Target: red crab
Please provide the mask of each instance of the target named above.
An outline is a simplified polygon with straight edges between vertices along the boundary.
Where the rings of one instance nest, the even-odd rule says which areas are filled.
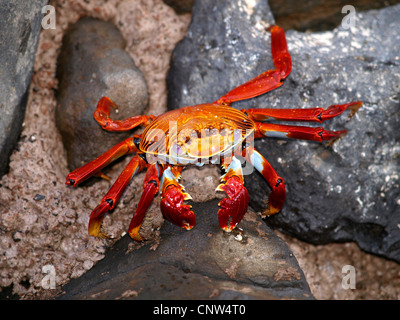
[[[298,109],[244,109],[240,111],[230,106],[231,102],[252,98],[279,87],[290,73],[292,66],[290,55],[288,51],[284,31],[277,25],[268,29],[271,33],[271,47],[274,69],[265,72],[232,90],[214,102],[185,107],[162,114],[158,116],[139,115],[123,120],[113,120],[109,118],[110,108],[117,108],[108,97],[101,97],[93,116],[103,129],[110,131],[120,131],[131,130],[138,126],[145,126],[144,132],[139,135],[134,135],[118,144],[94,160],[68,174],[65,184],[75,186],[94,175],[101,175],[101,170],[117,158],[129,153],[136,153],[108,192],[91,214],[89,224],[89,235],[107,237],[100,229],[104,215],[115,207],[123,192],[134,175],[147,167],[142,195],[129,227],[129,234],[134,240],[142,241],[139,231],[147,209],[161,187],[161,210],[165,218],[177,225],[189,230],[195,226],[195,217],[190,205],[184,204],[184,200],[192,199],[179,182],[183,166],[191,164],[220,163],[225,171],[217,190],[224,191],[229,195],[221,201],[218,213],[221,228],[229,232],[240,222],[248,208],[249,195],[243,184],[243,175],[241,163],[238,158],[243,158],[254,166],[266,180],[271,188],[268,205],[262,215],[267,216],[280,212],[286,197],[284,181],[261,154],[254,149],[251,139],[265,137],[280,137],[320,141],[337,139],[347,131],[328,131],[320,127],[313,127],[275,124],[261,121],[269,119],[291,121],[323,122],[341,114],[347,109],[351,109],[353,113],[363,104],[359,101],[340,105],[332,105],[326,109],[320,108]]]

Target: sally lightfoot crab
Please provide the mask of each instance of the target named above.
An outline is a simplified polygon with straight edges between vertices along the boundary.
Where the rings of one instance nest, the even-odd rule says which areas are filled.
[[[94,175],[102,175],[101,170],[117,158],[130,153],[135,154],[105,196],[91,214],[88,229],[91,236],[108,237],[101,230],[101,224],[106,213],[114,208],[133,176],[146,168],[142,194],[129,227],[129,234],[134,240],[141,241],[140,229],[146,212],[156,194],[161,190],[161,210],[165,218],[177,225],[189,230],[195,226],[195,215],[184,201],[191,198],[179,182],[183,167],[190,164],[219,163],[225,171],[217,190],[226,192],[228,197],[220,201],[218,215],[221,228],[228,232],[234,229],[247,211],[249,199],[248,192],[244,186],[242,164],[239,159],[245,160],[261,173],[271,188],[267,207],[262,216],[267,216],[280,212],[286,197],[284,180],[275,171],[268,162],[253,146],[253,138],[272,137],[302,139],[320,142],[340,138],[346,131],[328,131],[321,127],[312,127],[269,123],[263,120],[323,122],[339,115],[348,109],[354,114],[362,104],[358,101],[340,105],[332,105],[327,108],[289,109],[244,109],[240,111],[230,106],[232,102],[253,98],[279,87],[290,73],[292,66],[291,58],[288,51],[284,32],[279,26],[274,26],[269,29],[271,33],[271,49],[274,68],[235,88],[214,102],[185,107],[164,113],[158,116],[139,115],[123,120],[113,120],[109,118],[111,108],[117,108],[108,97],[101,97],[93,116],[103,129],[110,131],[127,131],[139,126],[145,127],[142,134],[133,136],[121,142],[94,160],[68,174],[65,184],[75,186]]]

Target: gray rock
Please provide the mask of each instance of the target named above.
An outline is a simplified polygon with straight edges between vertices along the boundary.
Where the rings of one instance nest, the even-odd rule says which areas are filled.
[[[107,256],[81,277],[70,282],[61,289],[65,292],[59,299],[230,299],[313,299],[303,273],[293,255],[284,242],[271,231],[254,212],[248,212],[240,226],[243,230],[242,239],[235,238],[235,234],[226,234],[219,228],[217,212],[217,200],[193,204],[197,214],[196,226],[192,230],[187,231],[165,221],[160,231],[161,240],[157,246],[150,242],[129,253],[129,245],[132,241],[128,235],[119,240],[105,255]]]
[[[354,25],[349,30],[341,26],[332,31],[320,33],[287,32],[287,39],[293,62],[293,70],[282,87],[257,98],[233,104],[236,108],[261,108],[326,107],[333,104],[362,100],[365,104],[350,121],[346,114],[322,124],[328,130],[348,129],[349,133],[331,146],[317,143],[294,140],[260,139],[254,144],[286,181],[287,199],[282,212],[266,220],[269,225],[306,241],[317,244],[339,241],[355,241],[362,249],[400,262],[400,130],[399,102],[400,64],[400,24],[399,19],[400,5],[358,14]],[[260,29],[260,25],[273,23],[266,1],[258,1],[253,8],[246,7],[246,1],[195,1],[192,21],[187,35],[174,51],[168,81],[169,95],[168,106],[173,108],[213,101],[234,87],[273,67],[271,60],[269,34]],[[245,177],[252,207],[257,210],[265,209],[269,188],[257,172]]]
[[[167,78],[168,92],[168,108],[175,109],[187,105],[193,105],[201,103],[214,101],[229,90],[251,78],[255,74],[260,74],[273,65],[270,56],[268,38],[262,24],[274,23],[273,17],[270,11],[267,1],[257,1],[254,8],[248,8],[245,1],[194,1],[192,20],[186,36],[177,46],[173,52],[171,60],[171,66]]]
[[[4,175],[8,169],[9,158],[21,132],[25,111],[29,86],[31,79],[41,25],[42,15],[41,11],[43,6],[48,2],[44,0],[26,1],[19,1],[2,1],[0,4],[0,115],[0,176]]]
[[[69,29],[63,40],[62,51],[59,58],[57,74],[59,81],[58,106],[56,110],[56,124],[62,136],[64,144],[67,150],[69,167],[72,170],[95,158],[122,140],[130,136],[132,132],[115,133],[103,130],[93,117],[99,99],[103,96],[109,96],[118,107],[118,114],[112,109],[110,117],[114,119],[122,119],[143,113],[148,103],[148,91],[144,77],[128,53],[124,51],[125,41],[119,31],[113,24],[90,18],[83,18]]]

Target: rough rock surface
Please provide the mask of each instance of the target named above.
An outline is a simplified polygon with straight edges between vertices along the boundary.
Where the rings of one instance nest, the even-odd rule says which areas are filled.
[[[114,24],[91,18],[83,18],[71,27],[64,38],[62,50],[59,59],[59,67],[57,71],[59,80],[58,106],[56,110],[56,122],[62,136],[65,147],[67,151],[69,168],[72,170],[93,159],[132,134],[131,132],[117,133],[103,130],[93,117],[93,113],[99,100],[102,96],[109,96],[118,107],[118,113],[113,110],[109,116],[113,119],[123,119],[143,113],[148,103],[148,91],[144,77],[130,56],[124,49],[126,44],[122,36]]]
[[[268,219],[268,224],[287,233],[312,243],[319,244],[334,241],[354,241],[365,250],[400,262],[400,177],[399,173],[400,137],[399,94],[400,72],[400,24],[398,18],[400,5],[357,14],[355,22],[349,29],[342,26],[329,32],[315,33],[287,32],[287,39],[293,62],[293,70],[282,87],[254,99],[233,104],[237,108],[265,108],[322,107],[361,99],[365,104],[350,121],[346,114],[323,124],[328,131],[346,129],[350,132],[331,146],[310,142],[294,140],[261,139],[254,144],[285,180],[288,196],[282,212]],[[168,107],[173,108],[213,101],[234,87],[273,67],[271,59],[269,36],[264,28],[274,22],[266,1],[195,1],[192,22],[186,36],[173,53],[170,72],[168,78],[169,92]],[[253,208],[260,211],[265,207],[268,195],[268,187],[257,172],[245,177]]]
[[[21,127],[25,112],[28,93],[28,89],[31,79],[42,19],[41,9],[48,2],[45,0],[37,0],[33,1],[4,1],[0,3],[0,112],[0,177],[7,171],[10,155],[17,142],[21,131]]]
[[[159,243],[149,242],[130,252],[132,241],[127,234],[106,253],[106,257],[83,276],[71,282],[63,287],[64,294],[59,298],[66,299],[219,299],[313,299],[303,273],[293,255],[284,242],[269,229],[254,212],[249,211],[240,225],[242,233],[226,234],[220,229],[216,212],[218,199],[207,202],[193,204],[197,219],[196,226],[189,232],[166,221],[161,227]]]

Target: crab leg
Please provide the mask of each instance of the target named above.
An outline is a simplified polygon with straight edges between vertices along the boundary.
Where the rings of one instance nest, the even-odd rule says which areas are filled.
[[[256,129],[255,138],[265,137],[288,138],[308,140],[321,142],[325,140],[330,140],[338,138],[346,134],[347,132],[346,130],[334,131],[325,130],[324,128],[320,127],[293,126],[289,125],[283,125],[266,123],[256,122],[257,127]]]
[[[136,241],[141,241],[143,240],[139,232],[141,226],[146,212],[148,208],[152,202],[156,194],[159,190],[159,178],[163,171],[162,167],[157,164],[153,164],[148,167],[144,181],[143,188],[143,192],[131,221],[128,232],[132,239]]]
[[[245,109],[241,110],[254,120],[259,121],[263,121],[271,118],[276,120],[295,121],[302,121],[317,122],[321,123],[325,121],[335,117],[341,114],[347,110],[351,110],[351,117],[361,106],[363,102],[358,101],[340,105],[330,105],[327,109],[319,108],[297,109]]]
[[[105,215],[108,211],[113,209],[117,203],[121,196],[124,191],[134,175],[141,171],[147,165],[145,161],[140,157],[136,154],[122,172],[115,182],[104,197],[102,198],[101,202],[92,212],[90,217],[88,230],[90,235],[97,237],[98,236],[102,238],[109,238],[106,234],[100,231],[102,222]]]
[[[221,200],[219,204],[220,208],[218,212],[220,226],[223,230],[228,232],[232,231],[241,220],[247,211],[249,199],[248,191],[244,186],[242,167],[240,162],[234,155],[229,165],[226,169],[226,173],[221,178],[222,183],[217,187],[216,191],[225,191],[229,197]]]
[[[138,151],[134,141],[141,136],[136,135],[119,143],[113,147],[97,158],[68,174],[66,178],[66,184],[71,185],[75,187],[79,184],[92,176],[100,174],[101,170],[113,161],[126,154]]]
[[[276,69],[269,70],[259,75],[253,79],[237,87],[218,99],[215,103],[219,104],[230,105],[232,102],[252,98],[258,96],[274,89],[282,85],[282,81],[288,76],[291,70],[292,66],[291,58],[287,48],[286,38],[283,29],[277,26],[273,26],[269,29],[271,33],[271,48],[273,63]]]
[[[190,195],[184,192],[184,188],[179,182],[182,167],[173,167],[169,166],[164,172],[162,178],[162,198],[160,206],[164,217],[176,225],[189,230],[193,228],[195,224],[195,216],[192,210],[190,211],[191,206],[183,204],[183,201],[191,199]]]
[[[102,128],[108,131],[125,131],[130,130],[140,125],[147,126],[155,117],[151,115],[149,116],[145,115],[141,115],[135,116],[122,120],[111,120],[109,117],[111,107],[117,110],[117,106],[112,102],[110,98],[106,97],[102,97],[99,101],[95,110],[94,115],[95,120],[102,126]]]
[[[263,216],[268,216],[279,212],[284,204],[286,196],[286,192],[285,188],[284,181],[276,172],[266,159],[257,151],[252,147],[249,146],[243,150],[243,155],[247,161],[251,163],[263,176],[272,190],[269,196],[268,201],[268,205],[267,209],[263,212]]]

